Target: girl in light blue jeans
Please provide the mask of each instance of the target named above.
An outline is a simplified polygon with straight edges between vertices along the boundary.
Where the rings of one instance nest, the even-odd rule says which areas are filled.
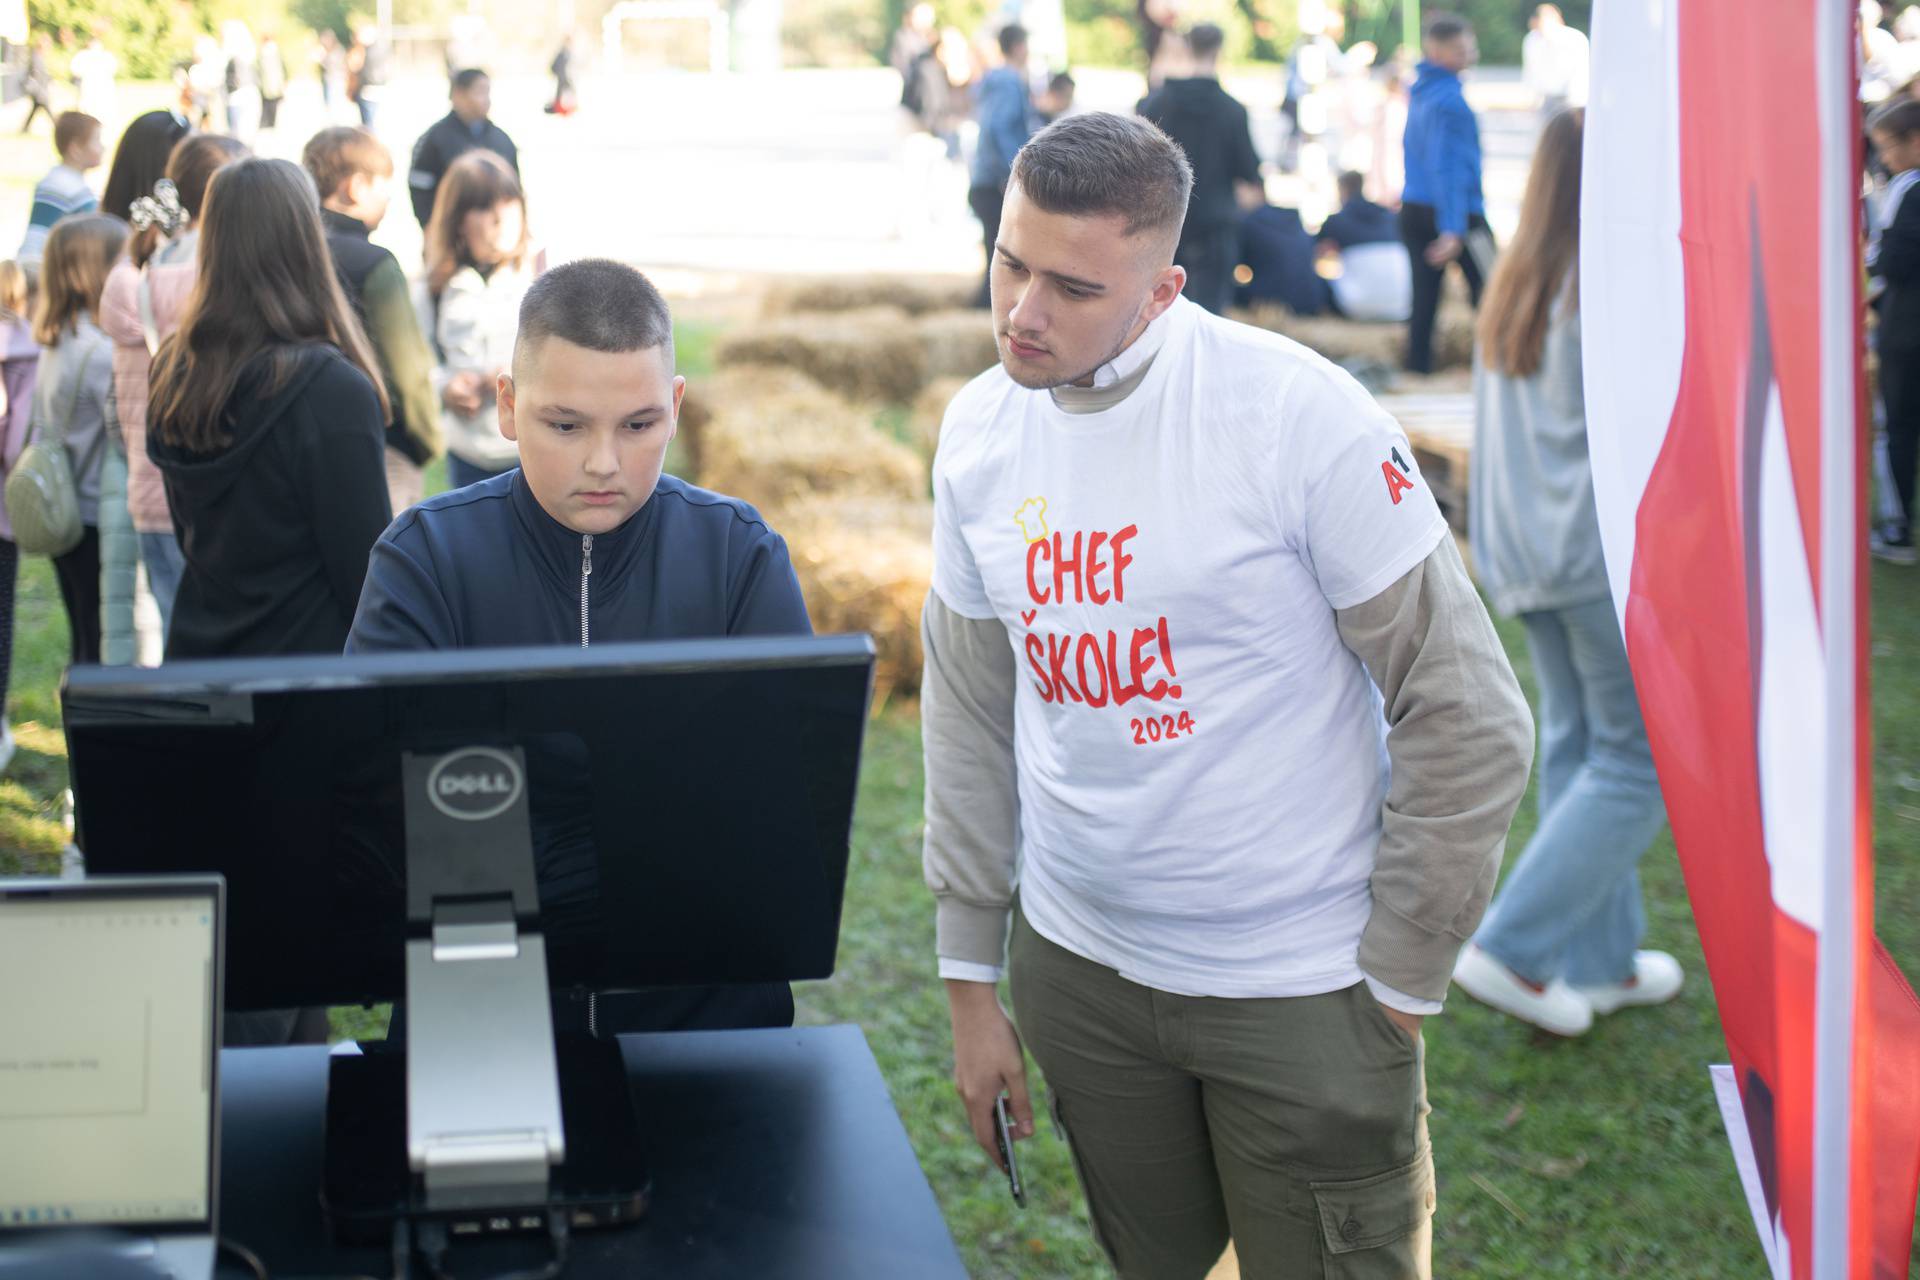
[[[1513,241],[1495,270],[1481,313],[1475,368],[1476,429],[1468,511],[1475,568],[1497,611],[1522,619],[1539,687],[1539,824],[1456,967],[1455,982],[1477,999],[1559,1035],[1580,1035],[1597,1013],[1669,999],[1680,989],[1681,973],[1671,955],[1637,949],[1646,927],[1636,866],[1666,816],[1604,564],[1588,458],[1581,365],[1577,265],[1582,113],[1558,114],[1542,134]]]

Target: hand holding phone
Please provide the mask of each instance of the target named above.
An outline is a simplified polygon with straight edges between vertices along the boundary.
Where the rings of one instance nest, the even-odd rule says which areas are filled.
[[[1003,1094],[994,1101],[994,1123],[997,1146],[1009,1185],[1011,1195],[1017,1206],[1026,1208],[1026,1196],[1017,1163],[1012,1134],[1012,1126],[1007,1097]]]

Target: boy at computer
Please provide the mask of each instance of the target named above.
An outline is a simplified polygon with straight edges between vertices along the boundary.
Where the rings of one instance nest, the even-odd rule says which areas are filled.
[[[520,468],[426,500],[398,517],[374,547],[346,652],[604,643],[652,639],[812,633],[808,615],[783,539],[747,504],[661,473],[686,385],[675,373],[671,321],[665,299],[637,270],[609,260],[583,260],[553,268],[534,282],[521,307],[511,370],[497,381],[499,430],[518,445]],[[590,1010],[556,1001],[557,1020],[590,1022],[599,1032],[790,1025],[794,1006],[784,983],[601,995]]]

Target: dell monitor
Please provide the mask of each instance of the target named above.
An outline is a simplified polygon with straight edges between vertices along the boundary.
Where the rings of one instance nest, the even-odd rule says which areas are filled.
[[[504,649],[198,661],[151,669],[74,667],[62,689],[80,842],[90,874],[220,873],[228,887],[226,1006],[234,1010],[406,1000],[405,1127],[412,1211],[454,1212],[547,1203],[550,1171],[577,1167],[589,1135],[560,1120],[568,1051],[556,1052],[547,993],[562,988],[611,989],[824,978],[833,970],[873,652],[866,637],[786,637],[657,642],[576,649]],[[397,1077],[372,1085],[335,1067],[334,1092],[400,1113]],[[580,1089],[618,1090],[608,1077]]]

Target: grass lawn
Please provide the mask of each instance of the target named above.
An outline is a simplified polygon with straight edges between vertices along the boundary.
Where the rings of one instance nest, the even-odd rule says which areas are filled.
[[[1764,1270],[1705,1069],[1726,1055],[1672,844],[1664,835],[1643,863],[1652,945],[1675,952],[1689,971],[1689,987],[1675,1004],[1605,1018],[1580,1042],[1558,1042],[1459,997],[1428,1028],[1428,1074],[1439,1175],[1434,1271],[1446,1277],[1755,1277]],[[917,723],[911,708],[894,708],[872,723],[863,770],[838,977],[799,989],[803,1023],[857,1022],[866,1031],[920,1159],[973,1274],[983,1277],[1079,1277],[1105,1274],[1087,1231],[1065,1151],[1042,1115],[1040,1138],[1021,1147],[1030,1208],[1018,1212],[972,1140],[949,1084],[950,1054],[944,997],[934,975],[932,907],[919,872],[921,767]],[[1880,936],[1910,973],[1920,969],[1920,814],[1920,572],[1875,565],[1873,638],[1877,887]],[[25,560],[19,583],[10,717],[21,748],[0,782],[0,874],[52,872],[65,839],[59,810],[67,773],[56,690],[66,654],[66,622],[47,561]],[[679,337],[683,368],[703,372],[711,331],[690,325]],[[383,1010],[336,1010],[337,1035],[379,1034]],[[1502,637],[1531,695],[1531,675],[1519,629],[1507,624]],[[1514,826],[1510,860],[1536,823],[1530,797]],[[437,469],[429,473],[430,492],[445,483]]]

